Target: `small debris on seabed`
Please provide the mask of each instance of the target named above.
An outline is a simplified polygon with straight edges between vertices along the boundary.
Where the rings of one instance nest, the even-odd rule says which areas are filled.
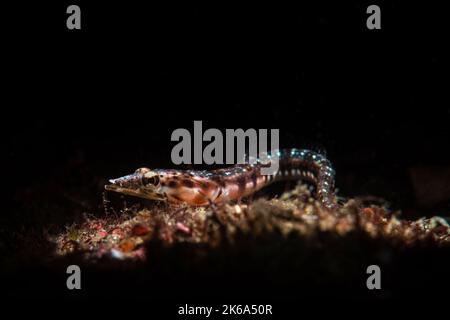
[[[76,252],[83,253],[86,259],[97,259],[105,257],[121,260],[129,259],[143,261],[147,257],[145,244],[151,241],[159,241],[167,245],[178,243],[186,243],[207,245],[213,248],[225,240],[234,244],[237,234],[249,234],[256,235],[277,232],[286,237],[294,233],[306,241],[324,232],[331,233],[341,237],[353,232],[361,232],[370,238],[387,240],[394,244],[407,247],[422,242],[431,242],[438,246],[450,245],[450,229],[448,223],[442,217],[423,218],[416,221],[401,220],[396,212],[391,212],[386,208],[373,205],[369,207],[363,207],[357,199],[350,199],[336,211],[330,211],[322,207],[312,197],[307,187],[299,184],[295,189],[284,193],[277,199],[259,199],[245,203],[217,205],[206,207],[160,206],[156,204],[144,209],[130,209],[120,216],[96,218],[91,216],[81,225],[72,225],[63,233],[52,238],[57,246],[57,254],[61,256]]]

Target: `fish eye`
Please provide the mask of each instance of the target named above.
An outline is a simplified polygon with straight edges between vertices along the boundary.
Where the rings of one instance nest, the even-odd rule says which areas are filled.
[[[147,177],[143,176],[142,179],[142,183],[145,185],[152,185],[156,186],[159,185],[160,180],[158,176]]]

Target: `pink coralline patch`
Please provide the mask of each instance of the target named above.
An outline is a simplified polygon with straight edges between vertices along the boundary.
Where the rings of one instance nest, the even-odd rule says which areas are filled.
[[[103,228],[103,223],[100,221],[90,221],[87,223],[87,227],[90,229],[95,230],[102,230]]]
[[[140,247],[135,250],[134,250],[132,254],[132,258],[142,261],[146,260],[146,251],[144,247]]]
[[[125,231],[124,233],[123,229],[119,228],[114,228],[111,232],[111,234],[120,237],[118,238],[123,238],[125,235]]]
[[[101,230],[97,232],[97,236],[100,240],[101,239],[107,236],[108,234],[109,233],[104,230]]]

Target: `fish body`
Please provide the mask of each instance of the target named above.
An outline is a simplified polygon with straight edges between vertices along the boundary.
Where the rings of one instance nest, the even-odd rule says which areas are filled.
[[[240,164],[227,168],[208,171],[192,170],[156,169],[141,168],[132,174],[110,180],[110,184],[105,186],[106,190],[112,191],[143,198],[178,203],[184,203],[195,206],[202,206],[214,203],[222,203],[240,199],[248,196],[274,182],[284,180],[306,180],[314,185],[316,197],[325,207],[331,209],[336,206],[334,190],[334,177],[335,173],[328,159],[319,153],[304,149],[284,149],[272,152],[263,159],[258,159],[248,164]],[[274,156],[279,163],[278,169],[275,174],[269,175],[262,174],[262,169],[269,166]]]

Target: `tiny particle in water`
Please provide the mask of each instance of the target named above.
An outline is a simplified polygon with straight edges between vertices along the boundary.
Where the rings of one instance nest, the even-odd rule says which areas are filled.
[[[181,231],[187,234],[189,234],[191,231],[189,227],[188,227],[184,224],[180,222],[177,222],[176,224],[177,230]]]
[[[111,249],[111,257],[115,259],[123,260],[125,258],[124,254],[120,251],[116,249]]]

